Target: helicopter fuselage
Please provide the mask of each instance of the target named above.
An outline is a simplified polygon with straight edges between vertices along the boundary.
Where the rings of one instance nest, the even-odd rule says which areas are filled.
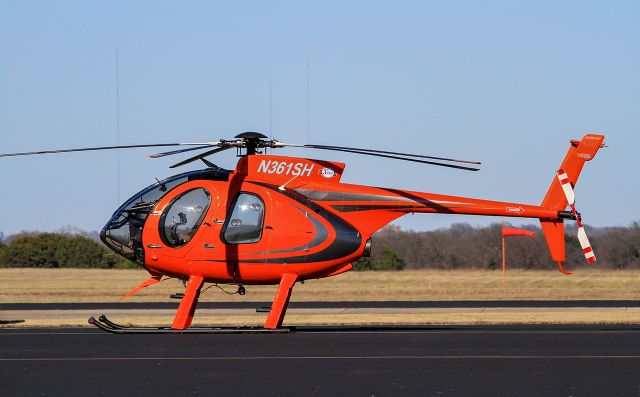
[[[120,254],[127,249],[134,254],[134,258],[152,274],[163,274],[184,279],[195,274],[209,282],[247,284],[278,284],[284,274],[293,273],[300,280],[332,276],[352,269],[352,262],[367,254],[372,234],[391,221],[410,212],[490,215],[558,219],[558,211],[536,206],[339,183],[345,164],[319,160],[267,155],[251,155],[241,158],[235,171],[205,170],[179,175],[153,185],[131,199],[121,207],[103,230],[102,237],[106,244]],[[115,226],[123,227],[123,221],[128,232],[119,246],[111,234]],[[149,194],[156,199],[147,201]]]

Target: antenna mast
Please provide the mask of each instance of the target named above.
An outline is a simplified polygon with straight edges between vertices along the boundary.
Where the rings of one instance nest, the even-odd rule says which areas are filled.
[[[311,126],[310,109],[310,63],[307,57],[306,70],[306,110],[307,114],[306,115],[307,143],[311,142],[310,141]]]
[[[120,102],[119,98],[120,94],[119,89],[119,51],[116,47],[116,145],[119,146],[120,144]],[[117,163],[116,166],[117,188],[117,195],[116,193],[117,204],[121,203],[120,202],[120,151],[118,148],[116,151],[116,159]]]
[[[269,135],[270,139],[273,139],[272,124],[272,81],[271,77],[269,77],[268,82],[268,90],[269,110]]]

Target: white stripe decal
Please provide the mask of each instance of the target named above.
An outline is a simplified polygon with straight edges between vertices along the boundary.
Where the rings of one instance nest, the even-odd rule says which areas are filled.
[[[561,182],[568,178],[567,174],[562,171],[563,170],[558,170],[557,172],[557,176],[569,205],[571,205],[571,206],[575,204],[575,194],[571,185],[568,181],[565,183]]]
[[[578,239],[583,250],[585,257],[590,264],[596,261],[595,253],[592,250],[591,245],[585,232],[584,227],[580,226],[578,229]],[[585,252],[588,248],[589,251]]]

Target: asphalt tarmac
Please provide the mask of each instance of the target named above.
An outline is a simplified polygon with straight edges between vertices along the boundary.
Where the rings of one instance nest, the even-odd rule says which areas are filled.
[[[112,335],[93,329],[0,329],[0,396],[53,395],[57,396],[92,395],[325,395],[384,396],[388,395],[455,396],[487,395],[498,396],[640,396],[640,326],[592,326],[396,327],[353,327],[349,328],[301,327],[285,334],[215,334]]]

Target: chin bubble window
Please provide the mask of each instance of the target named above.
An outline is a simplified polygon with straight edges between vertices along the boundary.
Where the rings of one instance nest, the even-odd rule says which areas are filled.
[[[226,243],[233,244],[242,244],[258,242],[261,238],[263,228],[264,212],[264,204],[258,196],[248,193],[240,193],[233,202],[231,215],[226,220],[223,231],[223,238]]]
[[[186,192],[175,198],[167,207],[162,214],[160,222],[160,235],[165,244],[170,247],[177,248],[186,245],[194,235],[202,222],[210,205],[211,199],[209,193],[204,189],[198,188]]]

